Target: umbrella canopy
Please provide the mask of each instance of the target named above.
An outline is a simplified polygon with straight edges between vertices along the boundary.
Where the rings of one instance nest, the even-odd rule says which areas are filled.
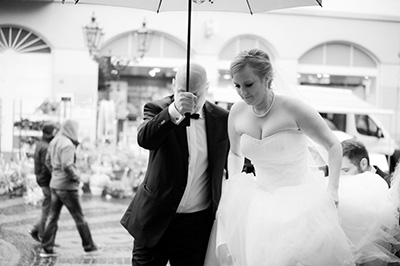
[[[288,8],[304,6],[313,6],[318,5],[322,6],[322,0],[193,0],[194,4],[193,7],[193,11],[215,11],[238,12],[247,12],[252,13],[269,11],[272,10]],[[188,11],[187,0],[77,0],[75,1],[81,3],[109,5],[142,9],[159,12],[162,11]]]

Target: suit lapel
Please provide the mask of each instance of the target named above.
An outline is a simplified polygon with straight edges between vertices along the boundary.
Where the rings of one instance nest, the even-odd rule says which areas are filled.
[[[188,146],[187,135],[186,126],[181,124],[182,125],[179,125],[176,131],[177,138],[180,144],[179,146],[184,159],[185,160],[184,165],[188,165],[188,161],[189,153]]]
[[[205,105],[204,106],[204,110],[206,126],[207,146],[208,156],[209,166],[210,168],[212,161],[213,163],[214,155],[214,151],[216,144],[216,139],[212,136],[214,136],[214,131],[216,127],[216,122],[217,122],[213,113],[213,109],[211,105],[206,101]]]

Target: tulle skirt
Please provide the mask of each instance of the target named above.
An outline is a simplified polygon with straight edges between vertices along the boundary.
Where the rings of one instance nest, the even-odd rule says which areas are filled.
[[[295,265],[314,266],[331,266],[354,265],[351,246],[339,223],[337,210],[332,199],[323,188],[314,182],[305,182],[297,185],[280,187],[269,191],[264,189],[250,176],[243,173],[231,177],[225,184],[211,237],[205,265],[274,266],[291,266]]]
[[[397,207],[399,203],[388,188],[387,183],[379,176],[369,172],[351,176],[342,176],[340,182],[339,194],[340,204],[338,210],[342,228],[354,247],[354,260],[358,263],[362,263],[378,259],[389,262],[400,262],[399,258],[393,255],[394,249],[399,243],[397,239],[400,232],[399,223],[399,219]],[[391,188],[397,193],[397,187]]]

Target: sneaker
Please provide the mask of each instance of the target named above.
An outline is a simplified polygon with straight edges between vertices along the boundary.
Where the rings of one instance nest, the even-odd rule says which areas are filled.
[[[34,229],[30,229],[29,231],[28,229],[28,233],[32,236],[31,237],[38,242],[41,242],[40,237],[39,239],[38,231]]]
[[[87,252],[94,252],[102,249],[104,246],[100,244],[93,244],[93,246],[89,248],[85,248],[84,251]]]
[[[45,258],[53,257],[57,257],[59,255],[53,251],[47,251],[43,249],[43,251],[39,253],[40,257]]]

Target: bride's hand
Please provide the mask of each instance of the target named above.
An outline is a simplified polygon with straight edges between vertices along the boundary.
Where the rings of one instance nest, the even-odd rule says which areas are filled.
[[[328,187],[327,190],[328,194],[330,195],[333,200],[336,207],[338,207],[339,203],[338,190],[333,188]]]
[[[218,255],[220,266],[233,266],[233,259],[226,244],[222,244],[222,245],[218,247]]]

